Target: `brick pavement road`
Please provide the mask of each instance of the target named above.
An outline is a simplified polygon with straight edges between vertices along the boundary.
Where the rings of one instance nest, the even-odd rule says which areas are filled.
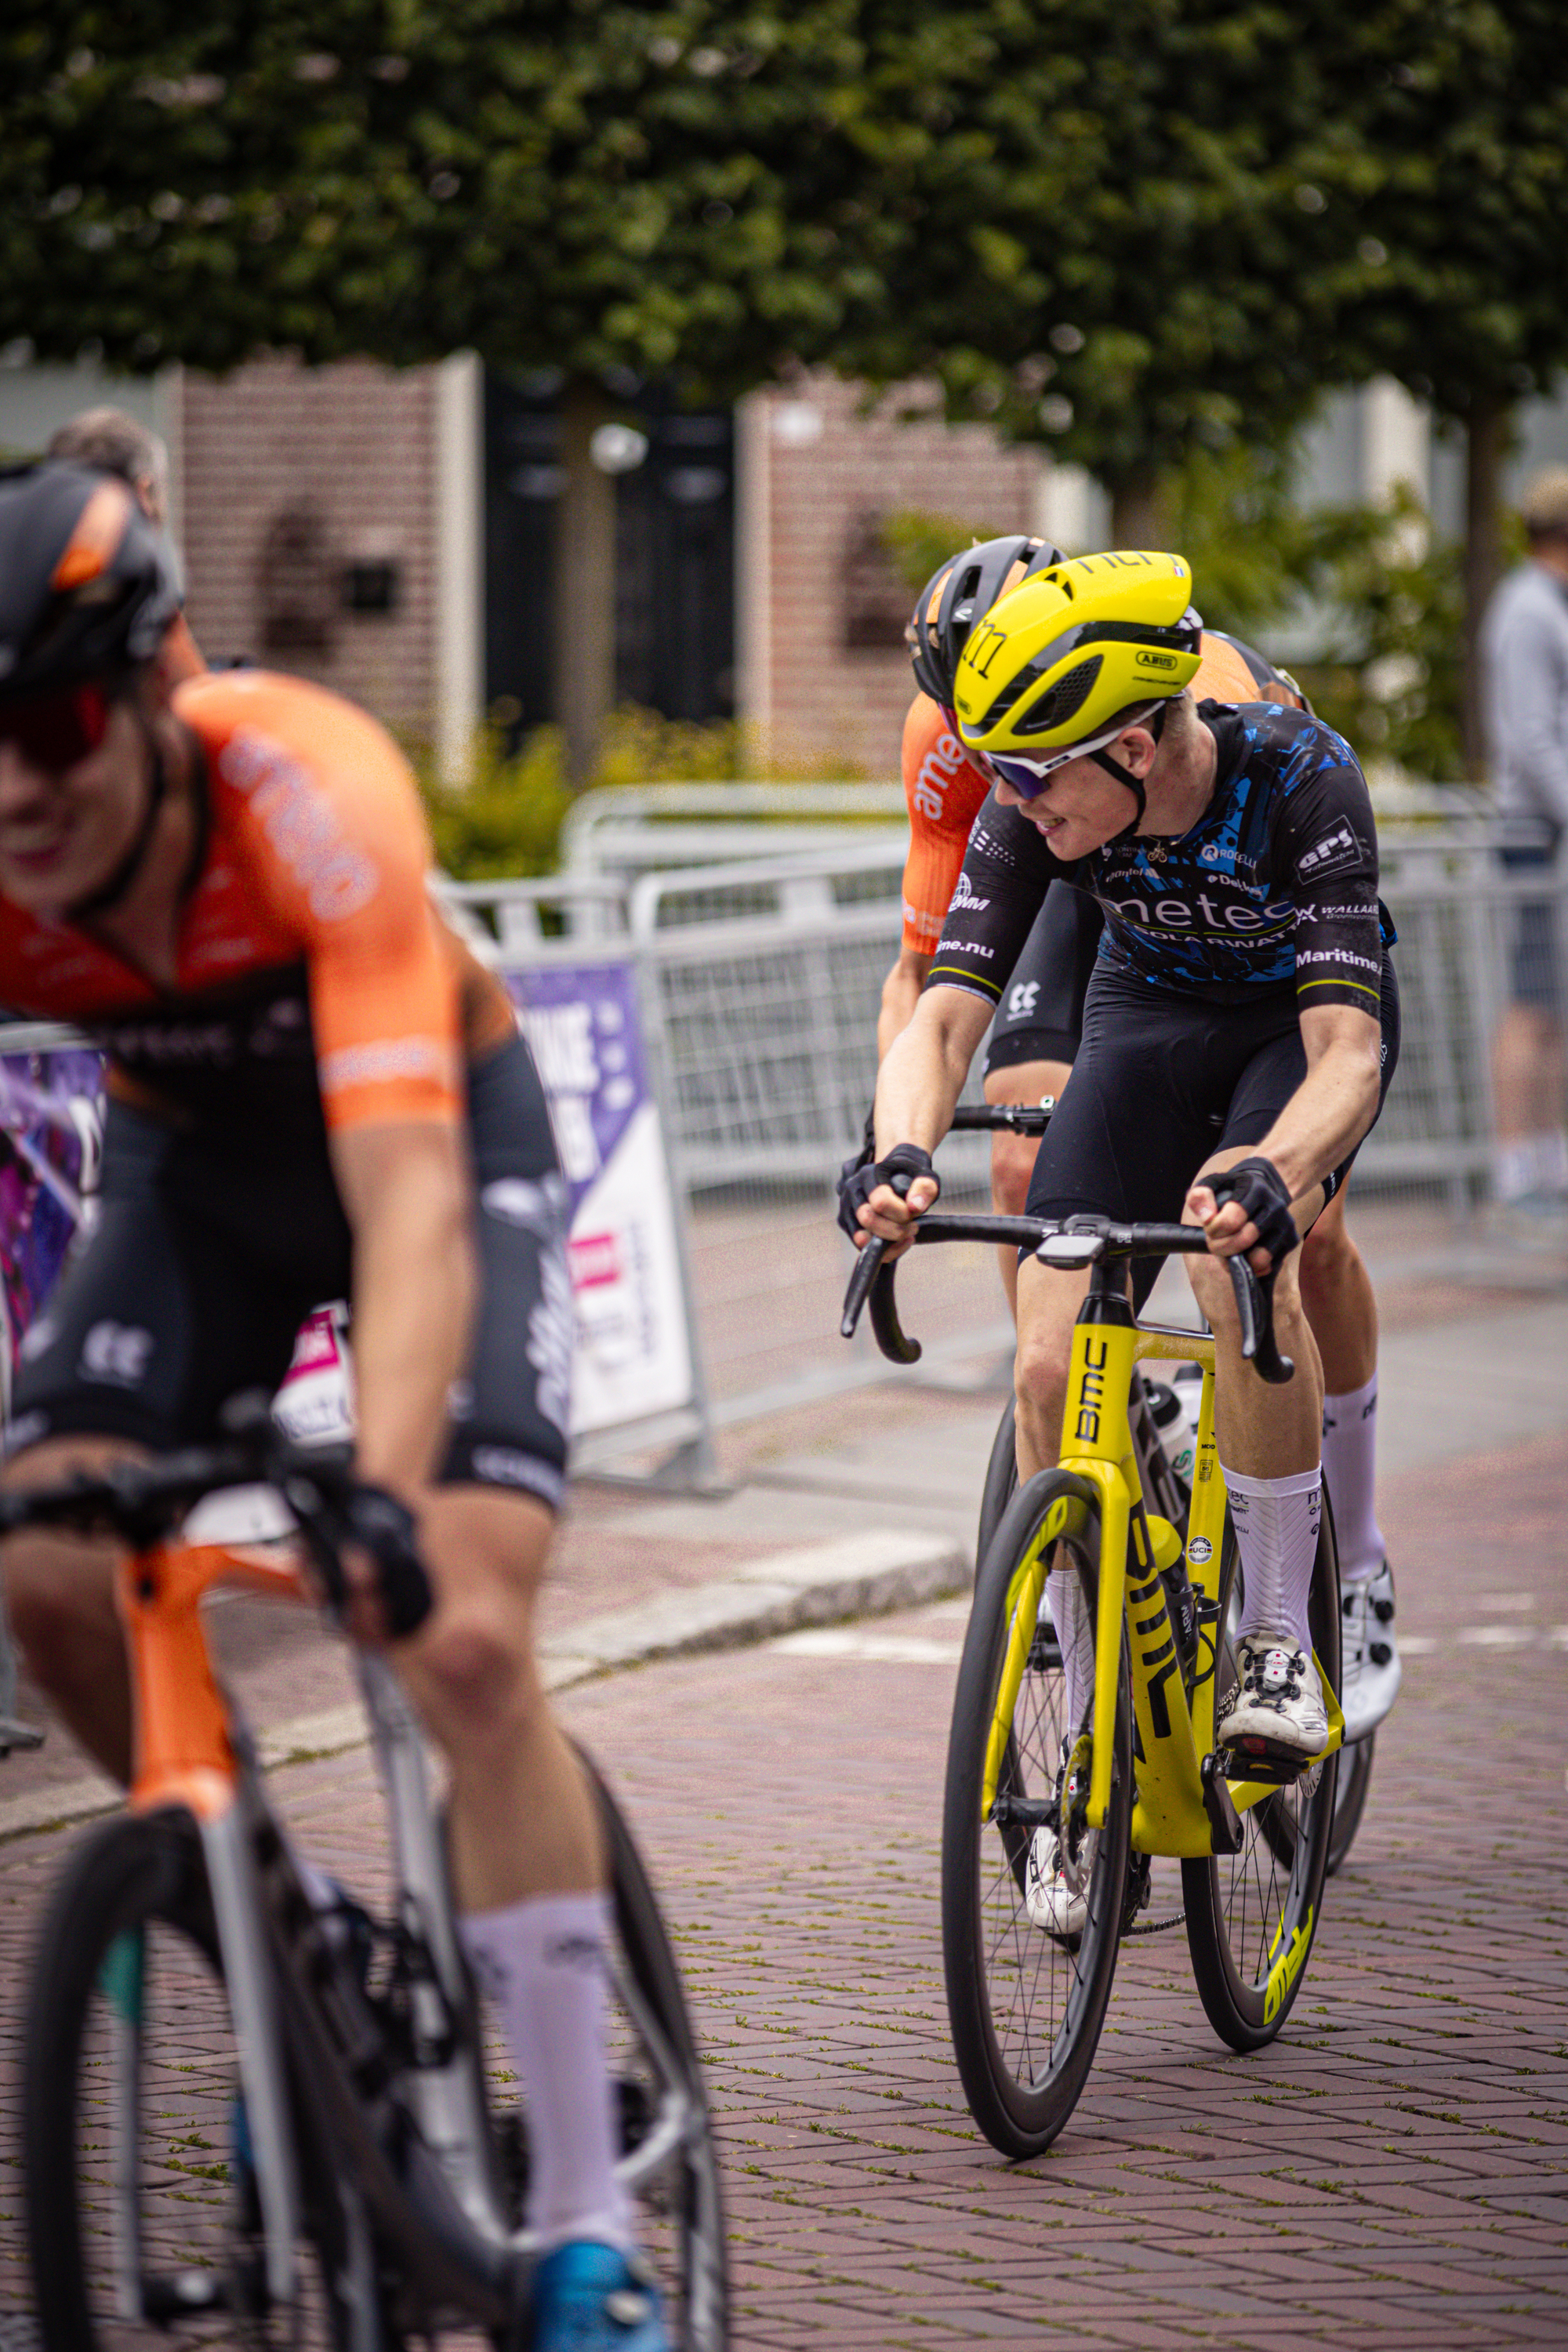
[[[615,1769],[676,1918],[723,2127],[742,2347],[1037,2345],[1041,2347],[1420,2347],[1422,2352],[1568,2344],[1568,1838],[1563,1695],[1568,1665],[1568,1439],[1549,1438],[1389,1485],[1384,1522],[1403,1566],[1406,1692],[1384,1733],[1362,1839],[1330,1894],[1305,1992],[1280,2042],[1246,2061],[1220,2053],[1195,2000],[1181,1932],[1125,1947],[1100,2056],[1073,2124],[1047,2158],[1011,2169],[973,2132],[951,2065],[939,1978],[936,1818],[961,1605],[619,1677],[570,1694],[568,1717]],[[312,1851],[354,1873],[366,1850],[367,1764],[357,1755],[279,1774],[276,1786]],[[50,1834],[7,1846],[0,1883],[0,2029],[15,2061],[20,1972],[37,1905],[66,1843]],[[14,2074],[0,2091],[0,2307],[19,2302]]]

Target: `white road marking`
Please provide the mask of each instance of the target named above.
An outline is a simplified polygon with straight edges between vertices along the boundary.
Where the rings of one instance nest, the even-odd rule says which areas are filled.
[[[779,1637],[768,1645],[773,1652],[799,1657],[926,1665],[951,1665],[959,1662],[961,1644],[916,1635],[900,1635],[855,1627],[807,1629]]]

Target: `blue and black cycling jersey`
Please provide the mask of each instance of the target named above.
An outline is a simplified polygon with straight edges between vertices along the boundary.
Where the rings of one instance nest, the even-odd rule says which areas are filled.
[[[951,984],[999,1002],[1050,882],[1058,878],[1095,898],[1105,914],[1100,959],[1150,987],[1220,1003],[1249,1000],[1256,991],[1294,988],[1301,1006],[1350,1003],[1377,1017],[1384,947],[1394,935],[1376,896],[1377,845],[1368,788],[1353,752],[1332,730],[1305,712],[1270,703],[1237,705],[1205,701],[1197,710],[1218,747],[1215,788],[1204,814],[1185,835],[1121,840],[1069,864],[1058,859],[1025,814],[988,797],[976,818],[928,984]]]

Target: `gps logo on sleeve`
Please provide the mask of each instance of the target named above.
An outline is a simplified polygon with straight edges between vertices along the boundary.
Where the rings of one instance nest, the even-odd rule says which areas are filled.
[[[1342,821],[1336,829],[1302,854],[1297,861],[1296,871],[1298,877],[1303,881],[1313,880],[1345,870],[1359,862],[1362,855],[1361,848],[1348,823]]]

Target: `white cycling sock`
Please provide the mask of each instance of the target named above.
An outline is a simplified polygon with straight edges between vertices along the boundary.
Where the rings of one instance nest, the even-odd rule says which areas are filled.
[[[1071,1567],[1050,1570],[1046,1580],[1046,1597],[1063,1661],[1065,1691],[1063,1738],[1069,1746],[1081,1727],[1094,1693],[1094,1624],[1079,1575]]]
[[[1321,1518],[1321,1467],[1276,1479],[1256,1479],[1222,1467],[1229,1496],[1244,1579],[1244,1593],[1239,1636],[1260,1633],[1289,1637],[1310,1655],[1308,1603]]]
[[[548,2247],[571,2239],[592,2239],[630,2252],[635,2242],[629,2202],[614,2172],[617,2136],[605,2046],[605,1972],[609,1909],[606,1895],[577,1893],[535,1897],[503,1909],[464,1915],[458,1925],[479,1984],[500,2011],[519,2070],[527,2114],[530,2148],[528,2226],[541,2232]]]
[[[1331,1500],[1342,1585],[1362,1581],[1373,1576],[1382,1566],[1387,1552],[1375,1515],[1375,1483],[1377,1374],[1362,1388],[1340,1396],[1325,1396],[1322,1435],[1322,1471]]]

